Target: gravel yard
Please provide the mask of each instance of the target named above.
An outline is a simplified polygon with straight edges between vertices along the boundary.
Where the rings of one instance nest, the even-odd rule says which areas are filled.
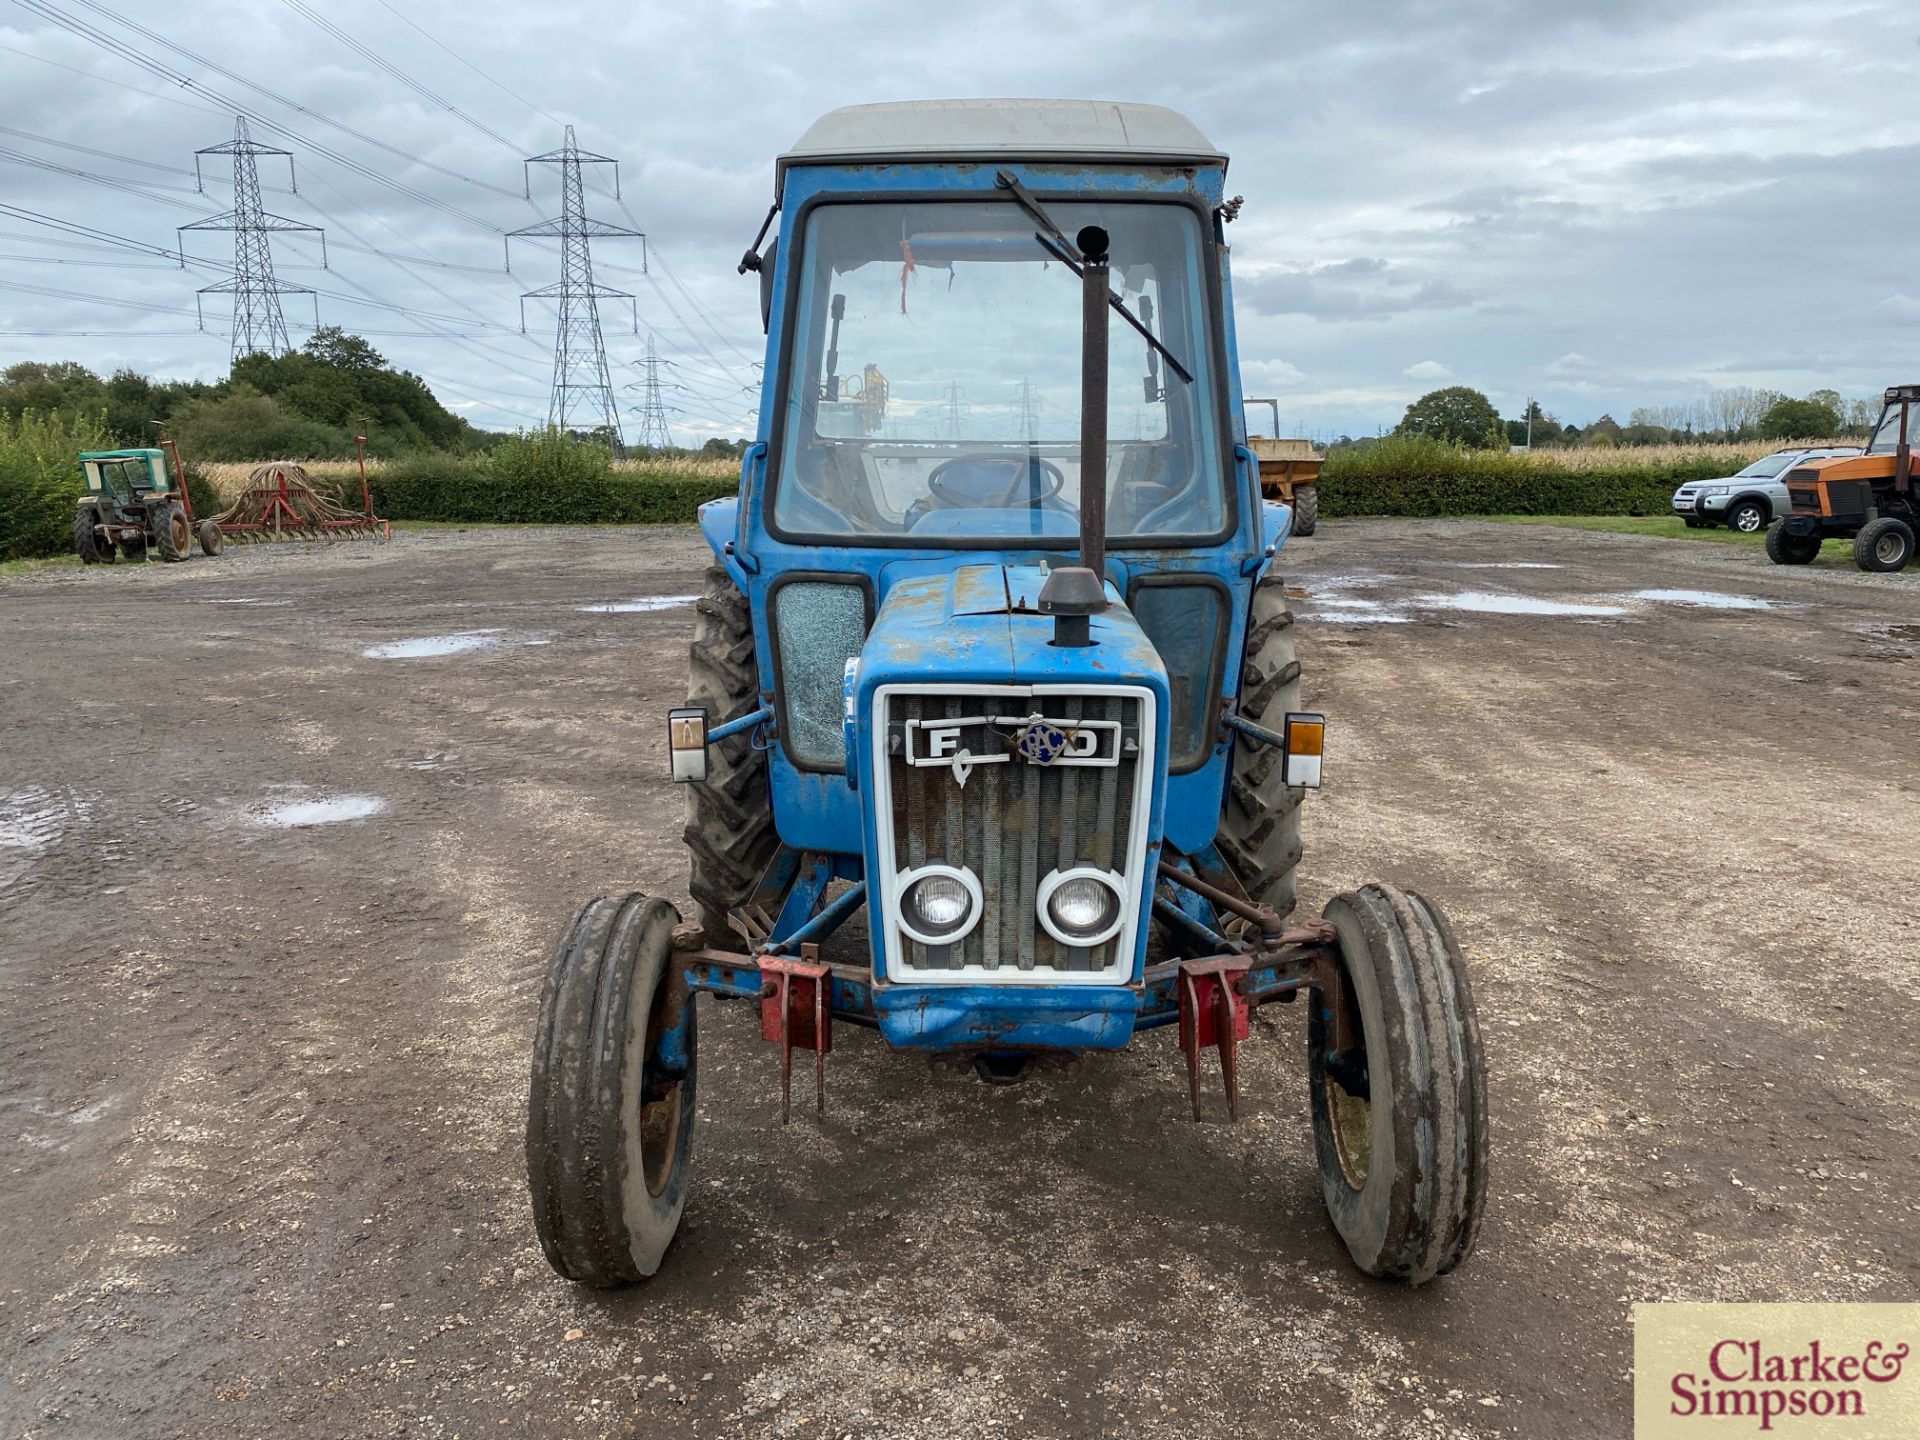
[[[1192,1125],[1173,1033],[1001,1091],[846,1030],[829,1063],[827,1116],[778,1124],[777,1061],[749,1008],[705,1001],[694,1198],[660,1277],[627,1294],[578,1291],[549,1272],[531,1232],[522,1151],[530,1038],[548,944],[582,899],[637,887],[686,904],[681,796],[665,777],[664,711],[684,699],[686,643],[707,551],[693,530],[435,530],[374,544],[240,548],[183,565],[43,571],[0,588],[0,1436],[1272,1436],[1626,1436],[1633,1300],[1915,1300],[1920,1278],[1920,576],[1778,568],[1739,548],[1546,528],[1443,522],[1335,522],[1286,550],[1310,705],[1329,713],[1327,787],[1308,802],[1303,907],[1373,877],[1414,887],[1448,907],[1471,964],[1491,1070],[1492,1184],[1480,1250],[1459,1273],[1413,1293],[1360,1278],[1322,1216],[1308,1123],[1301,1007],[1264,1008],[1242,1053],[1242,1122]]]

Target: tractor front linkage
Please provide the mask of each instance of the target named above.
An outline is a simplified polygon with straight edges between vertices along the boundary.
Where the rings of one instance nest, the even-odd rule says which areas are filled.
[[[1132,1026],[1135,1031],[1177,1024],[1180,1046],[1186,1058],[1194,1120],[1201,1121],[1201,1052],[1218,1050],[1229,1118],[1237,1118],[1236,1047],[1249,1036],[1251,1011],[1268,1002],[1291,1003],[1303,988],[1317,991],[1337,1037],[1352,1026],[1339,975],[1338,944],[1333,925],[1319,919],[1290,927],[1269,908],[1257,906],[1163,859],[1154,910],[1208,953],[1146,965]],[[823,961],[820,942],[865,905],[866,887],[858,883],[827,899],[836,871],[832,857],[782,848],[768,869],[755,899],[729,919],[749,953],[707,948],[700,926],[689,924],[676,929],[674,961],[687,991],[758,1002],[763,1039],[779,1047],[782,1123],[790,1118],[793,1051],[806,1049],[814,1054],[816,1112],[825,1110],[825,1065],[835,1020],[878,1029],[872,975],[867,966]],[[982,1034],[977,1045],[929,1053],[934,1061],[969,1058],[982,1079],[1001,1084],[1021,1081],[1046,1052],[996,1046],[992,1034]],[[1233,917],[1234,936],[1218,933],[1182,905],[1208,905]]]

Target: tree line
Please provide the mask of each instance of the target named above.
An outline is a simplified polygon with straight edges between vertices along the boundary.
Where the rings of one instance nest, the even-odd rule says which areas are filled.
[[[1530,444],[1537,448],[1739,442],[1867,436],[1881,411],[1880,396],[1845,399],[1833,389],[1818,389],[1803,398],[1751,387],[1716,389],[1697,399],[1633,409],[1624,425],[1607,412],[1584,426],[1562,422],[1533,401],[1519,418],[1503,418],[1485,394],[1468,386],[1450,386],[1427,393],[1411,404],[1392,434],[1430,438],[1472,449],[1499,449]],[[1330,448],[1370,443],[1344,436]]]
[[[0,370],[0,415],[15,423],[27,414],[61,414],[102,420],[109,443],[124,448],[152,446],[161,433],[177,441],[187,459],[206,462],[349,458],[354,452],[353,436],[366,435],[368,453],[380,458],[488,452],[508,437],[476,427],[441,404],[423,378],[392,366],[367,340],[336,327],[320,327],[300,350],[277,356],[255,353],[236,360],[223,381],[158,380],[125,368],[103,377],[78,362],[19,362]],[[742,443],[715,438],[696,454],[738,455]],[[570,432],[567,438],[612,449],[612,436],[599,432]]]

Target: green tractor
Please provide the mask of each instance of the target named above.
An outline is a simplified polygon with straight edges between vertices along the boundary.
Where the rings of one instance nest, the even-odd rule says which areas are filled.
[[[74,526],[74,546],[84,564],[113,563],[117,550],[130,561],[144,561],[154,551],[166,562],[186,560],[196,534],[203,554],[218,555],[223,535],[213,519],[194,524],[187,489],[176,450],[172,456],[179,483],[176,487],[168,475],[167,452],[157,447],[80,453],[85,489],[77,504]]]

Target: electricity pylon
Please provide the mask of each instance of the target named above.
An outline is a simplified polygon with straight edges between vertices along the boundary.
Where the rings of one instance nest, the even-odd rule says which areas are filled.
[[[640,419],[638,443],[641,448],[656,450],[670,448],[673,443],[667,418],[659,376],[660,359],[656,350],[654,337],[650,332],[647,337],[647,351],[642,365],[644,372],[642,404],[639,408]]]
[[[510,232],[509,237],[558,237],[561,242],[561,280],[522,295],[522,331],[525,327],[524,301],[528,298],[555,299],[558,307],[553,377],[548,424],[565,432],[577,428],[576,419],[591,418],[590,428],[605,431],[617,455],[624,453],[624,442],[614,397],[597,305],[601,298],[633,298],[632,294],[597,284],[592,277],[590,238],[644,238],[644,233],[589,218],[585,211],[583,167],[593,164],[614,165],[614,198],[619,199],[618,163],[611,158],[579,150],[569,124],[562,147],[522,162],[559,165],[562,179],[561,216]]]
[[[196,291],[196,311],[205,329],[201,297],[210,293],[233,294],[234,302],[230,352],[234,361],[257,351],[279,356],[291,348],[279,296],[284,293],[314,293],[312,288],[278,281],[273,270],[268,238],[271,232],[311,232],[321,236],[323,269],[327,264],[323,229],[264,211],[255,160],[261,154],[288,158],[290,182],[297,191],[291,152],[251,141],[245,117],[236,117],[234,140],[195,151],[197,188],[205,192],[199,166],[204,155],[232,156],[234,207],[225,213],[180,227],[177,231],[232,231],[235,236],[234,274],[230,279]]]

